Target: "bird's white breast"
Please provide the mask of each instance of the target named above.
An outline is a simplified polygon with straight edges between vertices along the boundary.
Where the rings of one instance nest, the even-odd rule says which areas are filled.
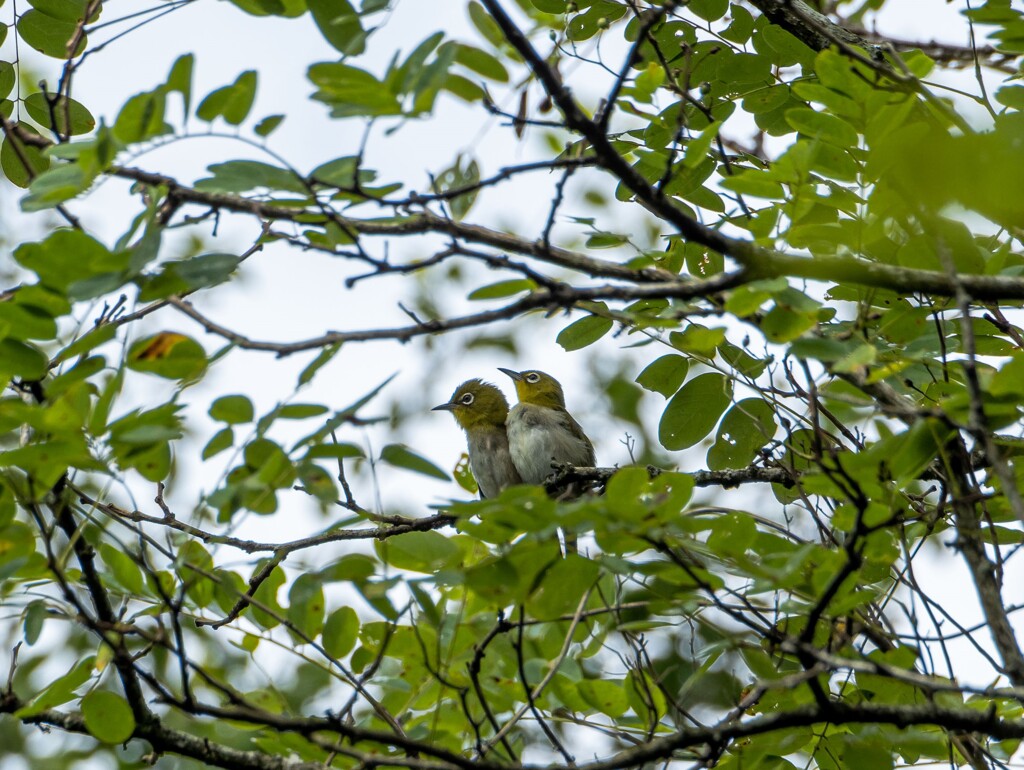
[[[548,407],[519,403],[511,409],[507,423],[508,439],[512,460],[524,482],[530,484],[540,484],[553,473],[552,462],[567,463],[586,466],[593,463],[593,450],[589,442],[573,434],[569,429],[567,413]]]

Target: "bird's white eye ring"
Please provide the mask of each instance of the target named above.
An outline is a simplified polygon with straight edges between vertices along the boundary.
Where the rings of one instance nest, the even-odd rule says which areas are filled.
[[[474,401],[474,395],[471,393],[465,393],[460,400],[462,404],[467,405],[471,405]]]
[[[526,375],[525,380],[529,383],[534,384],[540,381],[540,376],[535,371]]]

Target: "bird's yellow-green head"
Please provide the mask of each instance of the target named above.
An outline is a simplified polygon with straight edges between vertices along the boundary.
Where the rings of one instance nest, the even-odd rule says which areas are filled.
[[[499,367],[499,370],[513,379],[518,399],[522,403],[564,409],[565,403],[563,390],[559,382],[549,375],[543,372],[535,370],[528,370],[519,372]]]
[[[503,427],[509,410],[508,403],[503,393],[495,386],[478,379],[471,379],[461,384],[453,394],[449,402],[433,407],[432,411],[450,411],[453,415],[461,428],[467,431],[487,427]]]

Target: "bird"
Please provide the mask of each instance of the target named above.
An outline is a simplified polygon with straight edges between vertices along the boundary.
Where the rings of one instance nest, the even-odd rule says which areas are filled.
[[[514,380],[518,402],[509,412],[506,424],[511,459],[523,482],[529,484],[542,484],[553,472],[552,463],[567,463],[580,467],[593,467],[595,463],[595,452],[591,442],[575,419],[566,410],[563,390],[558,381],[544,372],[533,370],[519,372],[499,367],[500,371]],[[571,487],[566,497],[578,496],[578,491]]]
[[[503,393],[496,386],[478,379],[470,379],[458,386],[448,402],[433,407],[431,411],[449,411],[466,434],[470,467],[477,483],[481,499],[497,497],[506,487],[521,484],[522,480],[512,460],[506,430],[506,419],[509,412],[509,405]]]

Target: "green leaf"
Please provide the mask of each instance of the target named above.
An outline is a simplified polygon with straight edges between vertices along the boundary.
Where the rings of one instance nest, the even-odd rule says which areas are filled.
[[[755,21],[751,13],[744,7],[735,3],[730,3],[730,15],[732,20],[728,28],[721,33],[724,38],[736,43],[743,44],[749,40],[755,25]]]
[[[484,300],[502,298],[523,292],[533,291],[536,287],[536,283],[529,279],[512,279],[494,283],[477,288],[468,295],[468,300]]]
[[[339,421],[339,425],[344,421],[349,419],[357,414],[359,410],[374,398],[397,376],[393,374],[382,382],[368,393],[361,397],[351,404],[338,412],[335,419]]]
[[[834,372],[853,372],[861,370],[877,361],[878,351],[873,345],[867,344],[862,344],[855,347],[843,357],[836,361],[830,369]]]
[[[338,489],[334,482],[332,475],[319,465],[306,461],[302,461],[296,464],[297,479],[302,490],[319,501],[326,510],[327,505],[332,507],[336,505],[338,497]]]
[[[659,440],[666,449],[676,451],[692,446],[707,436],[714,427],[730,402],[732,394],[732,382],[722,375],[715,373],[705,373],[686,383],[668,403],[659,423]]]
[[[31,0],[30,5],[50,17],[63,21],[76,24],[83,20],[89,4],[87,0]],[[95,15],[88,21],[95,21]]]
[[[22,15],[17,21],[17,29],[22,40],[33,48],[47,56],[59,59],[66,59],[79,55],[84,51],[88,41],[86,35],[81,35],[73,52],[68,50],[68,45],[79,30],[76,22],[62,20],[48,15],[36,9],[31,9]]]
[[[250,399],[243,395],[228,395],[217,398],[211,405],[209,412],[210,417],[218,421],[230,424],[238,424],[250,422],[254,417],[254,408]]]
[[[216,433],[207,443],[204,447],[201,454],[202,459],[206,460],[216,455],[222,451],[232,446],[234,442],[234,434],[231,427],[225,427]]]
[[[857,131],[843,119],[827,113],[819,112],[809,108],[794,108],[786,111],[785,115],[787,123],[801,133],[812,138],[819,139],[842,148],[856,147],[858,140]]]
[[[358,615],[350,606],[343,606],[330,614],[327,619],[322,632],[322,641],[324,649],[333,659],[340,659],[347,655],[354,648],[358,635],[360,625]]]
[[[38,600],[29,603],[24,612],[24,621],[23,625],[24,637],[27,644],[31,646],[37,642],[41,634],[48,612],[45,602]]]
[[[610,331],[614,323],[612,319],[597,315],[590,315],[573,322],[559,332],[555,341],[566,351],[578,350],[594,343]]]
[[[276,416],[283,419],[306,419],[324,414],[329,411],[327,406],[320,404],[287,404],[276,409]]]
[[[401,114],[401,106],[395,95],[370,73],[352,66],[339,62],[313,64],[308,71],[308,77],[318,89],[314,94],[313,98],[326,104],[331,108],[331,115],[338,118],[351,117],[369,117]]]
[[[0,302],[0,329],[7,329],[6,334],[11,337],[22,340],[32,339],[45,340],[52,339],[57,336],[57,327],[55,319],[50,315],[31,305],[25,305],[14,301]]]
[[[127,359],[129,369],[153,374],[168,379],[191,380],[201,377],[205,371],[208,363],[205,351],[199,343],[190,337],[174,332],[163,332],[139,340],[130,347]]]
[[[77,101],[62,96],[56,97],[51,105],[43,93],[37,92],[26,97],[22,103],[31,118],[41,125],[64,136],[84,134],[94,130],[96,121],[86,107]]]
[[[472,470],[469,464],[468,454],[464,452],[460,456],[453,469],[453,476],[457,484],[466,491],[475,496],[479,493],[479,486],[472,473]]]
[[[467,9],[472,23],[485,39],[493,45],[499,48],[506,44],[506,40],[500,28],[491,16],[477,0],[471,0]]]
[[[132,595],[138,595],[143,591],[144,583],[140,569],[130,556],[108,543],[101,543],[99,549],[100,555],[104,562],[110,569],[116,581]]]
[[[485,91],[478,85],[472,81],[456,73],[449,73],[442,88],[468,103],[482,102],[486,95]]]
[[[716,349],[725,342],[725,329],[721,327],[708,328],[696,323],[689,323],[682,332],[673,332],[670,336],[671,343],[674,347],[692,355],[712,358]]]
[[[211,92],[200,104],[195,114],[202,120],[210,122],[221,116],[231,125],[239,125],[246,119],[254,102],[257,83],[257,73],[253,70],[248,70],[241,73],[232,85],[222,87]]]
[[[692,169],[696,167],[705,160],[712,144],[717,136],[722,123],[713,122],[701,132],[699,136],[690,140],[687,144],[684,156],[684,167]]]
[[[463,44],[457,44],[454,61],[459,64],[488,79],[503,83],[508,82],[509,76],[504,64],[497,58],[477,48]]]
[[[43,154],[41,150],[25,144],[12,133],[6,133],[0,146],[0,167],[9,181],[16,186],[22,188],[27,188],[32,179],[50,167],[50,159]],[[15,127],[33,134],[37,134],[30,126],[18,123]]]
[[[763,318],[761,328],[770,341],[778,343],[791,342],[818,323],[820,303],[795,289],[787,288],[775,294],[775,305]]]
[[[770,59],[773,65],[787,67],[800,64],[808,68],[814,60],[815,52],[796,37],[776,24],[765,24],[755,32],[752,41],[756,50]]]
[[[46,374],[48,370],[48,357],[41,351],[29,343],[10,338],[0,339],[0,372],[8,377],[16,376],[26,380],[35,381],[41,380]]]
[[[341,348],[341,343],[335,343],[324,348],[320,351],[313,361],[304,368],[300,374],[298,381],[298,385],[304,385],[312,381],[318,371],[331,360],[332,360]]]
[[[290,486],[295,478],[295,472],[293,464],[284,450],[277,443],[261,437],[249,443],[243,451],[244,460],[254,479],[275,488],[282,488]]]
[[[689,365],[688,359],[676,354],[667,354],[657,359],[650,364],[637,376],[636,381],[646,390],[659,393],[667,398],[673,395],[679,388],[685,379]]]
[[[460,154],[452,166],[436,176],[434,187],[436,193],[443,193],[471,187],[480,181],[479,167],[475,159],[469,159],[467,163],[464,156]],[[448,199],[448,203],[451,209],[452,216],[457,220],[463,219],[475,201],[478,191],[473,188],[466,192]]]
[[[429,574],[453,565],[461,556],[461,550],[448,537],[433,531],[404,533],[384,541],[376,541],[375,547],[380,558],[394,567]]]
[[[647,491],[650,485],[650,476],[645,468],[635,467],[628,467],[616,471],[606,486],[605,498],[610,508],[618,515],[626,516],[633,520],[637,520],[646,514],[646,507],[641,499],[642,495]]]
[[[215,192],[238,193],[264,188],[308,195],[308,189],[304,181],[293,171],[257,161],[247,160],[234,160],[209,166],[208,170],[214,175],[197,181],[195,185],[198,189]]]
[[[87,175],[82,167],[76,164],[66,164],[56,166],[44,171],[33,179],[29,187],[30,193],[21,200],[21,209],[26,212],[35,212],[55,207],[77,196],[91,185],[93,178]]]
[[[82,698],[81,708],[86,727],[90,734],[104,743],[115,744],[123,743],[131,737],[136,727],[135,718],[129,705],[122,697],[112,692],[96,690]]]
[[[744,110],[754,115],[769,113],[785,105],[790,99],[789,88],[783,84],[765,88],[758,88],[744,96],[742,104]]]
[[[175,568],[181,580],[186,585],[187,595],[201,607],[208,606],[214,599],[214,583],[210,575],[214,570],[213,558],[198,540],[189,540],[178,550]]]
[[[404,445],[392,444],[384,447],[381,452],[380,459],[388,464],[445,481],[451,481],[450,477],[445,471],[421,456],[413,452]]]
[[[746,467],[756,456],[759,450],[773,438],[776,430],[775,413],[771,406],[760,398],[749,398],[738,402],[727,411],[719,427],[715,442],[709,450],[707,456],[708,469],[713,470],[741,468]]]
[[[531,0],[532,5],[539,10],[545,13],[549,13],[559,15],[566,12],[568,0]]]
[[[355,553],[343,556],[327,566],[320,573],[326,581],[364,583],[376,573],[378,561],[368,555]]]
[[[581,695],[591,706],[610,717],[615,718],[623,717],[629,706],[625,690],[620,683],[607,679],[594,679],[581,681],[578,688]]]
[[[767,56],[750,53],[734,53],[725,57],[719,62],[716,74],[716,79],[723,84],[726,90],[731,93],[744,93],[754,86],[772,84],[772,63]]]
[[[364,451],[358,446],[348,443],[340,443],[322,444],[310,447],[305,456],[305,459],[322,459],[326,458],[335,459],[361,458],[365,457]]]
[[[306,0],[309,10],[318,28],[328,43],[343,55],[357,55],[364,52],[367,34],[362,28],[359,16],[348,0]]]
[[[544,573],[542,580],[531,596],[527,606],[531,616],[540,619],[554,619],[574,612],[586,592],[593,587],[600,573],[600,566],[596,561],[573,554],[567,554],[565,558],[560,560]]]
[[[343,156],[323,164],[314,169],[310,174],[310,179],[318,183],[332,186],[342,189],[352,189],[358,183],[372,181],[375,176],[372,172],[366,172],[360,169],[361,158],[354,156]],[[363,175],[367,173],[371,174],[368,178]],[[357,181],[357,171],[359,176]]]
[[[76,435],[56,440],[42,441],[0,453],[0,467],[15,467],[34,477],[32,481],[41,488],[50,488],[70,467],[105,472],[110,472],[107,467],[93,458],[83,437]]]
[[[728,0],[690,0],[687,6],[688,10],[692,11],[697,16],[706,21],[715,21],[723,17],[728,10],[729,6]]]
[[[111,130],[115,138],[124,144],[131,144],[144,141],[169,133],[173,130],[164,120],[166,105],[166,97],[164,91],[159,90],[151,92],[145,92],[134,95],[122,107]]]
[[[132,411],[110,424],[111,440],[116,443],[128,445],[132,447],[148,446],[154,443],[177,439],[182,435],[179,413],[182,407],[172,402],[146,411]]]
[[[260,17],[270,15],[292,17],[306,13],[306,4],[300,0],[230,0],[234,5],[250,15]]]
[[[184,102],[184,113],[189,115],[191,108],[192,78],[195,58],[194,54],[188,53],[178,57],[173,64],[169,72],[164,88],[169,92],[177,92],[181,94]]]
[[[287,616],[290,622],[309,639],[315,639],[323,631],[325,610],[324,595],[321,580],[318,576],[312,573],[306,573],[298,576],[293,583],[289,591],[289,604]]]
[[[256,606],[252,608],[252,619],[261,626],[270,629],[280,624],[278,617],[284,616],[285,612],[278,602],[277,595],[280,589],[287,581],[287,577],[280,566],[274,566],[270,573],[257,590],[254,597],[262,607],[266,607],[269,611],[265,611]],[[261,560],[256,566],[254,572],[263,569],[266,565],[266,560]]]
[[[784,199],[784,189],[781,183],[767,172],[753,169],[747,169],[739,173],[729,176],[722,180],[721,184],[723,188],[745,195],[769,199]]]
[[[16,83],[16,75],[14,67],[11,63],[4,61],[0,61],[0,98],[6,98],[12,91]]]
[[[165,263],[160,273],[153,276],[141,279],[140,301],[147,302],[177,294],[182,294],[219,285],[228,281],[236,271],[241,259],[233,254],[206,254],[179,261]]]
[[[90,656],[77,662],[67,673],[53,681],[27,704],[13,713],[14,719],[25,719],[38,714],[44,711],[61,705],[75,698],[74,692],[89,679],[94,670],[95,656]]]
[[[614,233],[600,232],[590,235],[586,242],[586,247],[595,249],[606,248],[614,248],[622,245],[628,242],[628,237],[622,234]]]
[[[254,133],[261,137],[266,138],[277,129],[284,120],[286,116],[282,114],[276,114],[267,116],[260,120],[254,128]]]
[[[788,288],[788,284],[785,278],[778,278],[758,281],[739,287],[728,296],[725,306],[726,311],[742,318],[749,316],[759,311],[764,303],[778,292]]]

